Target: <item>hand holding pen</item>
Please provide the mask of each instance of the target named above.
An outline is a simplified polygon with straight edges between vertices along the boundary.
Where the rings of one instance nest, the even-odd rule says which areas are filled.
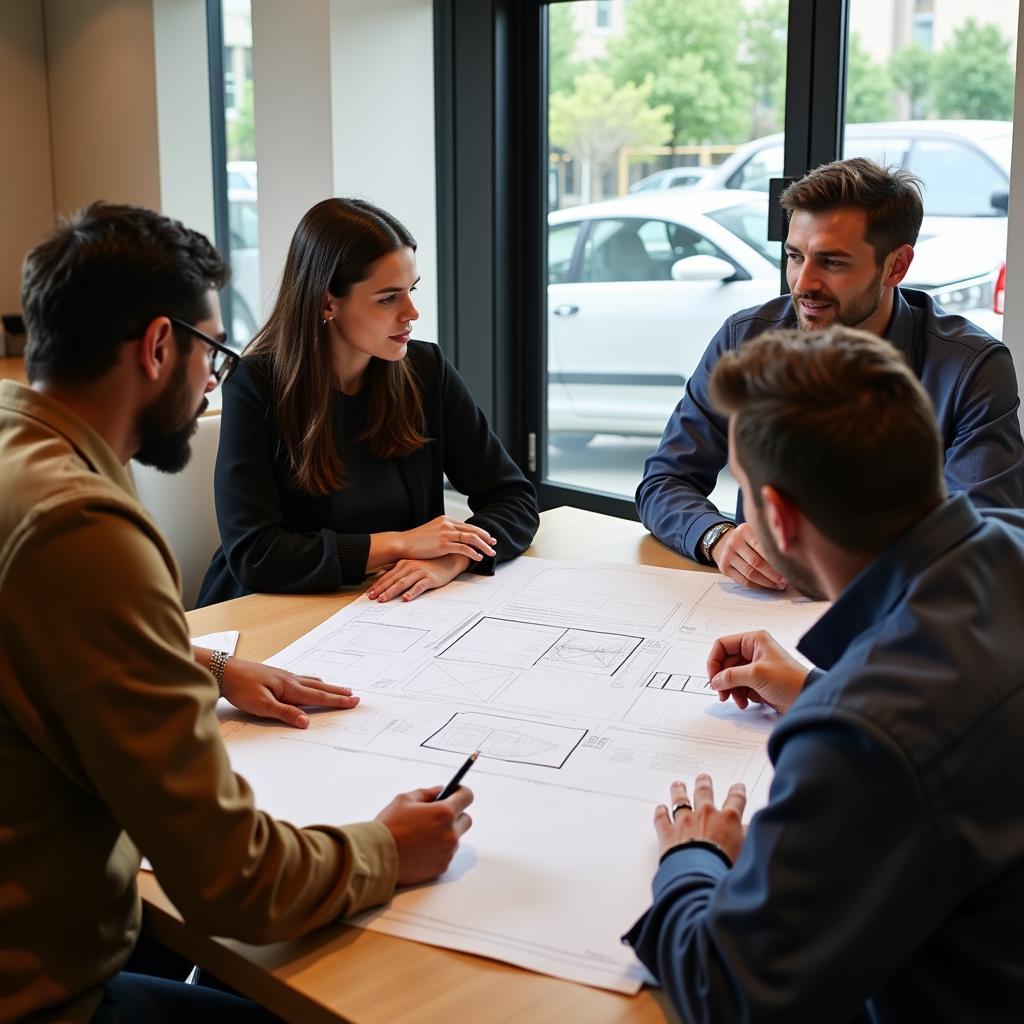
[[[472,791],[459,783],[477,758],[475,751],[460,768],[447,786],[424,788],[397,796],[375,819],[389,830],[396,845],[398,857],[397,885],[414,884],[434,879],[446,870],[457,849],[460,838],[473,824],[465,809],[474,801]]]

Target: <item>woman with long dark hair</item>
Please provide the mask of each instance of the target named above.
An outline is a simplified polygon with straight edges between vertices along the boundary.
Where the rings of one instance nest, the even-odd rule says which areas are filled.
[[[394,217],[364,201],[335,198],[318,203],[304,215],[292,239],[276,304],[226,387],[215,481],[217,515],[222,540],[200,589],[200,605],[257,592],[321,592],[362,581],[368,573],[383,569],[368,593],[379,600],[408,599],[445,584],[467,569],[489,575],[497,563],[520,554],[530,543],[539,524],[534,490],[494,435],[466,387],[436,345],[411,340],[412,323],[418,316],[411,294],[417,281],[414,238]],[[473,513],[465,523],[443,515],[443,476],[467,496]]]

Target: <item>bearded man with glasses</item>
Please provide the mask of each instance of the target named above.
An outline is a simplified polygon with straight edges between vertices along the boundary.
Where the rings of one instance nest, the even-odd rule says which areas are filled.
[[[207,394],[230,373],[238,358],[225,344],[217,293],[229,277],[227,265],[205,237],[150,210],[96,203],[68,219],[26,256],[21,300],[29,335],[25,361],[29,385],[0,383],[0,774],[8,783],[0,786],[0,1019],[73,1022],[271,1020],[260,1007],[224,992],[139,973],[132,957],[142,918],[136,879],[141,855],[148,857],[163,887],[192,927],[257,943],[292,937],[389,899],[396,885],[427,881],[445,870],[470,819],[463,813],[473,797],[465,787],[436,802],[437,788],[400,795],[370,823],[297,829],[258,811],[247,784],[231,771],[213,708],[222,694],[238,707],[304,727],[309,721],[298,705],[350,708],[358,701],[347,689],[208,651],[193,651],[180,598],[178,569],[169,546],[136,498],[125,465],[131,457],[170,473],[184,468]]]

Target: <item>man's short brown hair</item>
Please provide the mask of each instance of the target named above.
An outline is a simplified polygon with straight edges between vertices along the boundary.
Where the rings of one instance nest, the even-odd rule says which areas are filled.
[[[921,194],[921,179],[899,166],[885,167],[865,158],[852,158],[821,165],[787,187],[780,196],[780,204],[790,217],[796,210],[817,213],[843,207],[863,210],[867,216],[866,240],[875,250],[876,264],[880,266],[887,255],[903,244],[915,246],[923,218],[923,204]]]
[[[824,331],[806,332],[783,330],[768,332],[721,358],[711,376],[711,397],[719,409],[733,418],[734,452],[748,480],[752,498],[760,509],[762,486],[769,485],[798,506],[816,528],[831,541],[852,554],[876,554],[886,548],[945,498],[942,447],[931,401],[903,358],[891,344],[871,334],[835,325]]]

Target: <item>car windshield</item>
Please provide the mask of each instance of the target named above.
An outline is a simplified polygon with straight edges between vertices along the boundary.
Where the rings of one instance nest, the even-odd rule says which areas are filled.
[[[767,239],[767,204],[755,200],[747,203],[739,204],[706,213],[707,218],[713,220],[738,237],[776,267],[781,267],[781,243]]]

